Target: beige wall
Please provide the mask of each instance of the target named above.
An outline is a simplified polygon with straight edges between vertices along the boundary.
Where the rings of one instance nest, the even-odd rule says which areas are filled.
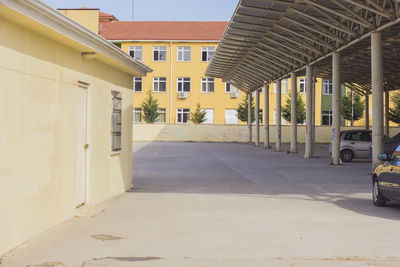
[[[12,22],[0,15],[0,139],[1,154],[0,159],[0,255],[38,234],[70,218],[75,214],[76,202],[75,196],[77,163],[77,156],[81,147],[77,146],[78,132],[77,121],[80,116],[78,107],[80,90],[78,81],[90,83],[88,105],[89,120],[87,125],[89,145],[87,164],[87,185],[86,202],[93,204],[103,201],[128,189],[131,184],[132,130],[131,126],[132,116],[132,76],[96,60],[86,60],[81,57],[80,52]],[[122,152],[113,156],[110,152],[111,112],[111,89],[123,92]]]
[[[200,125],[160,124],[133,124],[133,141],[185,141],[208,142],[248,142],[248,127],[243,125]],[[316,143],[329,143],[332,136],[331,127],[323,126],[316,126]],[[286,143],[290,143],[290,126],[282,126],[282,142]],[[305,142],[305,126],[298,126],[298,142],[303,143]],[[270,126],[270,134],[271,142],[275,142],[275,126]],[[264,140],[264,130],[262,125],[260,128],[260,139],[262,143]],[[391,136],[399,132],[400,128],[394,128],[391,129]],[[361,127],[346,127],[341,130],[356,129],[361,129]],[[253,142],[255,139],[255,127],[253,127]]]
[[[72,19],[79,23],[83,26],[96,33],[98,33],[99,23],[99,10],[97,9],[86,9],[82,8],[84,9],[79,9],[59,10],[59,12],[66,16],[67,16]]]

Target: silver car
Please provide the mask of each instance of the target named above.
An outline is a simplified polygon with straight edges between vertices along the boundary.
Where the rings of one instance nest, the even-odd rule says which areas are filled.
[[[350,162],[355,158],[364,159],[368,159],[370,156],[370,148],[372,137],[372,132],[369,130],[351,130],[347,131],[342,131],[340,134],[340,157],[343,162]]]

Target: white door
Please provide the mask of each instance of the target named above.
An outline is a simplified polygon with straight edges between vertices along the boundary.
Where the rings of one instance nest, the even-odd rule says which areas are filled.
[[[79,83],[77,90],[78,90],[77,103],[77,153],[76,160],[77,158],[76,179],[76,206],[78,207],[83,205],[86,201],[86,159],[87,157],[86,152],[88,148],[87,141],[87,109],[88,85],[83,83]]]

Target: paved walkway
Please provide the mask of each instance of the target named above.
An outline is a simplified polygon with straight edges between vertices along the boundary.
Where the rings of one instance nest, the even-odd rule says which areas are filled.
[[[103,204],[105,211],[94,217],[83,217],[75,218],[32,240],[6,255],[2,266],[123,266],[366,266],[400,266],[400,205],[393,204],[385,208],[373,207],[371,200],[370,162],[361,161],[339,166],[330,166],[325,146],[317,146],[319,158],[307,160],[298,155],[279,153],[242,144],[196,143],[135,143],[134,162],[133,167],[135,189]]]

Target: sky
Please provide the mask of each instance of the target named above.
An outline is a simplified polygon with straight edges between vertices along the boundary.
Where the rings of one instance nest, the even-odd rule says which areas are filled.
[[[81,7],[98,8],[107,13],[111,13],[120,20],[132,20],[132,4],[134,1],[134,20],[144,20],[163,21],[167,20],[190,21],[229,21],[237,5],[238,0],[156,0],[40,0],[54,8],[79,8]]]

